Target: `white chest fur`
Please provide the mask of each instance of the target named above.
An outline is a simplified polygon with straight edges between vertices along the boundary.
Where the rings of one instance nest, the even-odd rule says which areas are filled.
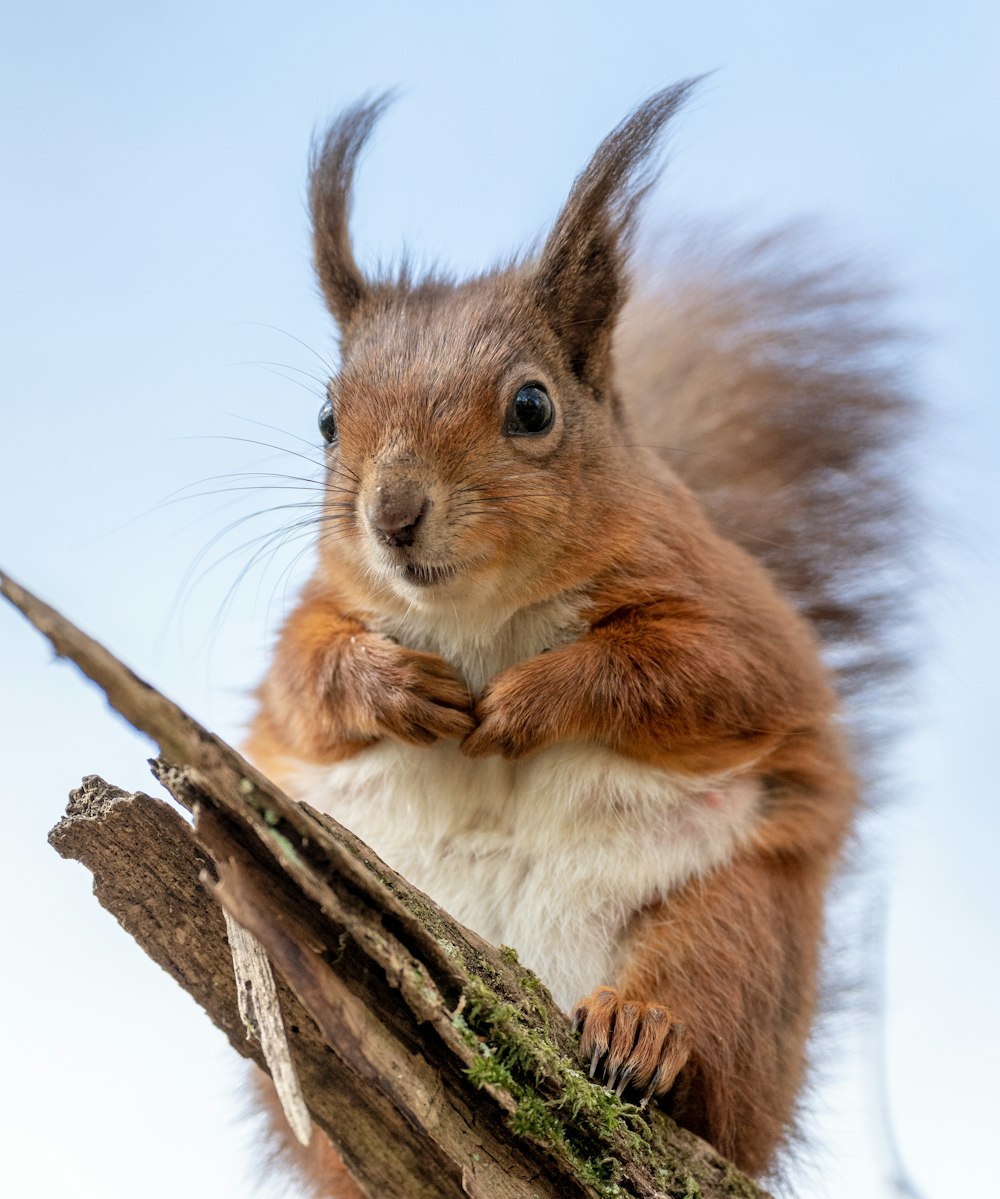
[[[424,748],[384,742],[345,762],[325,767],[302,767],[289,782],[293,793],[349,826],[394,868],[488,940],[514,946],[566,1009],[597,985],[614,983],[618,944],[631,915],[643,905],[726,860],[750,831],[756,805],[756,786],[751,780],[682,780],[589,744],[566,743],[525,761],[469,760],[451,743]]]

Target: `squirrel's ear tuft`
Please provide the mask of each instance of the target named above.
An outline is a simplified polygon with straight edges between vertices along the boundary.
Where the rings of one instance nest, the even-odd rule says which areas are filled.
[[[680,108],[699,80],[691,79],[655,94],[640,105],[604,140],[576,182],[541,253],[533,281],[548,320],[565,347],[571,367],[580,378],[599,386],[607,365],[614,323],[627,293],[626,266],[637,207],[658,173],[650,162],[660,131],[672,115]]]
[[[342,329],[348,325],[354,312],[367,293],[368,285],[356,263],[350,243],[349,222],[353,177],[359,155],[379,118],[393,98],[389,93],[368,101],[364,101],[347,110],[336,119],[321,139],[314,143],[309,166],[309,199],[313,230],[314,261],[319,282],[328,307]]]

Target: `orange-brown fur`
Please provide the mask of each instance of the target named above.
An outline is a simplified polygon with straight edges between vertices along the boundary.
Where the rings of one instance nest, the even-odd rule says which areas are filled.
[[[626,261],[645,164],[660,128],[687,93],[686,85],[654,97],[609,137],[579,180],[539,257],[455,286],[440,280],[365,280],[354,262],[346,229],[355,160],[381,105],[356,108],[334,126],[314,162],[311,193],[318,278],[342,333],[341,365],[330,389],[340,434],[332,446],[316,573],[281,633],[248,746],[259,765],[292,788],[299,765],[345,762],[385,738],[421,745],[455,738],[466,756],[525,759],[570,740],[596,744],[679,777],[751,777],[761,788],[752,835],[728,863],[636,907],[621,940],[618,972],[577,1006],[584,1052],[607,1080],[658,1096],[679,1118],[752,1173],[767,1171],[787,1131],[805,1070],[805,1046],[816,998],[824,891],[838,859],[858,798],[837,719],[834,679],[822,661],[816,629],[834,647],[878,646],[865,603],[836,593],[852,566],[872,570],[894,492],[873,456],[904,406],[887,375],[833,362],[840,343],[848,356],[853,291],[834,295],[788,273],[776,282],[756,266],[773,246],[700,295],[640,295],[628,309]],[[435,587],[453,600],[454,613],[532,611],[559,597],[572,597],[581,625],[574,635],[475,683],[441,655],[398,642],[393,636]],[[541,380],[558,403],[558,422],[544,439],[503,436],[504,404],[528,380]],[[388,568],[370,547],[410,506],[416,514],[414,546],[393,546]],[[859,516],[852,498],[823,493],[824,481],[847,470],[872,489],[871,510]],[[390,575],[412,568],[446,573],[410,593]],[[794,329],[794,312],[826,305],[826,328]],[[802,393],[823,404],[824,438],[811,434]],[[657,428],[669,431],[659,453],[641,444]],[[801,513],[816,519],[812,538],[794,525]],[[853,511],[857,536],[841,526]],[[773,316],[771,333],[753,319]]]
[[[670,1019],[684,1025],[689,1058],[670,1065],[681,1068],[666,1103],[678,1121],[710,1140],[751,1174],[760,1174],[771,1164],[772,1147],[782,1141],[793,1101],[805,1071],[804,1048],[813,1011],[825,875],[814,857],[785,860],[780,854],[751,853],[708,878],[698,880],[635,916],[625,968],[616,983],[619,996],[655,997],[669,1006]]]

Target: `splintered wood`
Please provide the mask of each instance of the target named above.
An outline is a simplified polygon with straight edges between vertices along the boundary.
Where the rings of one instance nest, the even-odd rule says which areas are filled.
[[[227,907],[222,906],[232,955],[240,1016],[250,1037],[260,1042],[262,1052],[285,1116],[298,1141],[308,1146],[311,1136],[311,1121],[291,1055],[282,1017],[273,975],[264,949],[256,938],[241,927],[231,915]]]

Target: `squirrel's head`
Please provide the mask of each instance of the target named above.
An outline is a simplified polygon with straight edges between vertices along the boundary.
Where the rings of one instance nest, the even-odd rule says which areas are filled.
[[[688,81],[650,97],[605,139],[579,178],[537,257],[458,285],[433,278],[414,282],[405,271],[391,280],[365,278],[353,256],[348,229],[352,179],[359,154],[386,102],[384,98],[349,110],[334,123],[314,152],[309,185],[318,283],[341,334],[341,361],[320,414],[320,429],[329,447],[325,534],[320,535],[320,552],[350,566],[372,589],[412,604],[485,600],[519,606],[594,575],[622,474],[608,468],[622,441],[612,377],[612,335],[628,289],[627,265],[637,208],[654,175],[649,163],[660,131],[694,86]]]

